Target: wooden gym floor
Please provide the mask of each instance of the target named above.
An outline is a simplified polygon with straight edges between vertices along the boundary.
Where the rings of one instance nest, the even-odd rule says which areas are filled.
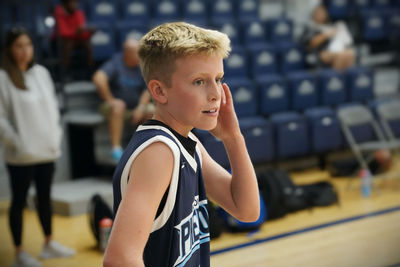
[[[367,198],[362,197],[359,188],[359,182],[356,178],[351,184],[351,189],[347,188],[349,179],[343,178],[330,178],[327,172],[316,169],[310,169],[305,171],[292,173],[292,177],[297,184],[323,180],[329,180],[335,185],[339,193],[340,205],[314,209],[310,211],[303,211],[286,215],[284,218],[264,223],[260,231],[250,234],[226,233],[211,242],[212,255],[211,260],[211,266],[253,266],[336,266],[400,266],[400,179],[390,179],[382,181],[377,181],[380,189],[373,191],[371,197]],[[95,241],[89,229],[88,217],[84,215],[72,217],[66,217],[55,215],[53,226],[55,239],[66,245],[76,249],[77,253],[74,257],[67,259],[55,259],[42,261],[44,267],[102,266],[102,255],[95,247]],[[26,250],[37,257],[42,249],[43,237],[36,213],[26,210],[24,214],[24,224],[23,243]],[[7,211],[9,203],[0,203],[0,267],[11,265],[14,254],[11,238],[9,232]],[[397,158],[393,172],[400,178],[400,162]]]

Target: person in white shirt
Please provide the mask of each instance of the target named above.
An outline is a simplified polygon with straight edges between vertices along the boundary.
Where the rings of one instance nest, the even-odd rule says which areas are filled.
[[[40,262],[23,250],[22,245],[22,217],[28,191],[31,181],[35,181],[38,204],[38,213],[45,238],[45,243],[40,258],[66,257],[74,255],[75,251],[60,244],[52,239],[52,215],[50,195],[55,162],[61,152],[60,145],[62,136],[62,132],[59,121],[59,114],[53,82],[49,73],[43,66],[33,63],[34,51],[32,41],[26,29],[21,27],[12,27],[6,34],[2,66],[0,73],[0,139],[2,144],[5,162],[9,173],[12,197],[11,206],[9,210],[9,222],[12,236],[16,251],[16,256],[13,266],[41,266]]]
[[[329,23],[329,15],[325,6],[321,4],[316,5],[312,14],[312,21],[307,26],[302,38],[302,40],[309,52],[315,53],[318,59],[324,66],[331,67],[340,71],[344,70],[354,65],[355,61],[355,54],[352,47],[353,39],[346,25],[342,20],[335,23]]]

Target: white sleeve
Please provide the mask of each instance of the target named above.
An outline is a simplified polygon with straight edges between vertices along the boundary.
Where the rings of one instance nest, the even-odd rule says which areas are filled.
[[[10,121],[11,98],[10,98],[7,86],[8,79],[5,72],[1,71],[0,74],[0,139],[3,144],[7,145],[16,146],[18,143],[18,136],[15,130]]]
[[[57,112],[56,113],[57,121],[60,122],[59,105],[57,96],[54,83],[49,71],[44,67],[43,66],[39,66],[42,68],[44,75],[46,79],[46,84],[50,85],[49,86],[51,96],[52,104],[53,106],[54,104],[54,108]]]

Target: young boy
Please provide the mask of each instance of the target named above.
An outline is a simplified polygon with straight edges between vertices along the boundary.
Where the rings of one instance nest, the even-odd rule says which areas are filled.
[[[185,23],[184,22],[162,24],[145,35],[140,42],[139,53],[142,74],[156,105],[154,118],[138,128],[120,161],[114,175],[114,210],[116,214],[113,228],[104,258],[104,266],[210,266],[208,216],[206,208],[207,196],[239,220],[248,222],[257,220],[259,215],[259,198],[257,181],[234,110],[232,97],[228,85],[222,84],[223,74],[223,59],[228,56],[230,49],[230,41],[226,35],[216,31],[208,30]],[[194,128],[208,130],[223,142],[231,163],[232,176],[212,159],[196,137],[190,131]]]

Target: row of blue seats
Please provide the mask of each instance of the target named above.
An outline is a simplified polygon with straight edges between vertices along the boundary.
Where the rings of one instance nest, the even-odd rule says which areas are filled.
[[[372,70],[360,67],[356,67],[343,72],[339,72],[332,69],[326,69],[313,73],[306,71],[291,72],[285,75],[273,74],[266,74],[253,80],[245,78],[229,77],[225,79],[231,90],[234,101],[235,110],[239,117],[249,117],[259,115],[268,116],[278,112],[289,111],[302,111],[312,107],[323,106],[330,106],[334,107],[349,102],[364,102],[374,98],[374,78]]]
[[[355,18],[360,20],[361,38],[364,41],[368,42],[375,41],[379,41],[398,38],[400,37],[400,1],[396,0],[361,0],[355,1],[333,0],[325,0],[330,17],[336,20],[344,19],[345,20],[351,20]]]
[[[264,51],[264,60],[266,53],[269,53],[272,61],[271,70],[278,66],[273,67],[277,62],[276,58],[279,51],[287,53],[290,53],[289,61],[293,64],[298,61],[297,65],[302,65],[296,67],[292,70],[301,68],[303,64],[303,52],[300,46],[292,42],[292,35],[293,29],[291,20],[283,18],[274,19],[269,21],[270,25],[269,35],[263,30],[262,23],[258,21],[248,23],[244,23],[239,27],[236,23],[230,22],[205,26],[222,31],[228,35],[231,39],[235,54],[242,57],[246,57],[244,48],[248,48],[254,51],[260,52]],[[98,30],[92,38],[92,44],[95,49],[95,57],[99,59],[106,58],[113,54],[114,52],[119,50],[123,42],[127,37],[139,39],[148,31],[149,27],[145,26],[137,25],[131,22],[116,23],[114,27],[112,25],[104,23],[97,23]],[[192,21],[194,23],[203,26],[199,23]]]
[[[347,19],[356,15],[358,15],[364,12],[368,12],[372,10],[377,11],[381,11],[396,8],[400,8],[400,2],[397,0],[355,0],[351,1],[341,0],[324,0],[331,18],[336,19]]]
[[[190,19],[201,20],[205,20],[209,18],[213,21],[224,20],[231,20],[238,18],[245,20],[257,18],[260,5],[259,0],[246,0],[242,1],[220,0],[213,1],[203,0],[175,1],[177,0],[156,0],[152,1],[140,0],[123,0],[119,1],[103,0],[87,0],[80,2],[80,6],[85,12],[89,20],[94,23],[99,22],[113,22],[117,20],[135,21],[136,22],[147,23],[150,18],[157,18],[163,20]],[[27,24],[34,22],[35,17],[49,15],[52,9],[59,1],[32,1],[22,0],[15,2],[7,1],[1,2],[2,10],[7,10],[2,12],[2,22],[27,22]]]
[[[264,22],[258,19],[258,14],[249,15],[250,20],[240,20],[233,18],[231,13],[217,16],[215,21],[211,22],[203,17],[191,15],[189,21],[199,25],[216,29],[228,34],[231,39],[234,46],[257,47],[269,43],[273,44],[285,42],[290,44],[293,39],[293,22],[285,17],[281,17]],[[95,35],[92,41],[94,48],[94,56],[97,61],[101,61],[107,59],[116,51],[120,50],[123,40],[128,36],[139,38],[152,27],[166,20],[177,19],[176,15],[167,15],[163,17],[152,16],[144,11],[145,9],[137,7],[138,12],[145,12],[141,15],[137,14],[134,15],[135,20],[123,21],[118,20],[119,17],[115,15],[109,16],[113,23],[102,22],[101,16],[93,21],[99,30]],[[400,14],[395,12],[390,16],[378,16],[377,13],[370,13],[365,19],[362,33],[364,40],[379,40],[391,37],[400,36]],[[292,62],[287,67],[285,62],[278,67],[278,71],[285,72],[304,68],[303,53],[299,47],[290,47],[278,45],[279,50],[278,53],[290,49],[289,58],[298,62]],[[27,23],[28,28],[37,36],[43,40],[37,43],[47,49],[46,39],[51,33],[52,29],[45,24],[45,20],[40,16],[35,16],[36,23]],[[35,9],[41,5],[33,4],[35,8],[31,8],[32,3],[21,6],[21,10],[27,10],[23,14],[22,18],[29,18],[28,13],[33,14]],[[141,5],[150,6],[147,2],[136,0],[132,0],[128,3],[132,5]],[[98,5],[116,5],[113,1],[97,0]],[[163,4],[171,4],[176,2],[170,0],[166,1],[157,0]],[[199,3],[199,0],[191,0],[184,3],[188,4]],[[276,53],[270,57],[273,62],[277,62],[276,57]],[[387,24],[385,18],[391,18],[392,24]],[[277,64],[272,64],[272,71],[277,70]],[[108,10],[111,8],[100,7],[95,10]],[[256,0],[252,5],[259,6]],[[254,0],[246,0],[241,3],[250,2]],[[232,4],[229,0],[218,0],[223,2],[226,1]]]
[[[254,117],[244,118],[239,120],[241,130],[246,142],[247,148],[253,164],[258,164],[271,162],[309,155],[322,155],[336,150],[340,150],[348,147],[348,144],[342,132],[337,113],[342,107],[340,106],[335,109],[328,107],[317,107],[308,109],[302,114],[294,111],[278,113],[267,119],[263,117]],[[209,132],[196,129],[195,132],[203,144],[210,155],[219,163],[223,166],[229,168],[229,161],[221,141],[210,134]],[[376,139],[373,128],[370,124],[364,123],[356,126],[352,131],[356,142],[361,142],[370,141]],[[391,122],[392,129],[396,137],[400,139],[400,120],[396,120]],[[346,105],[361,105],[358,103],[352,103]]]

